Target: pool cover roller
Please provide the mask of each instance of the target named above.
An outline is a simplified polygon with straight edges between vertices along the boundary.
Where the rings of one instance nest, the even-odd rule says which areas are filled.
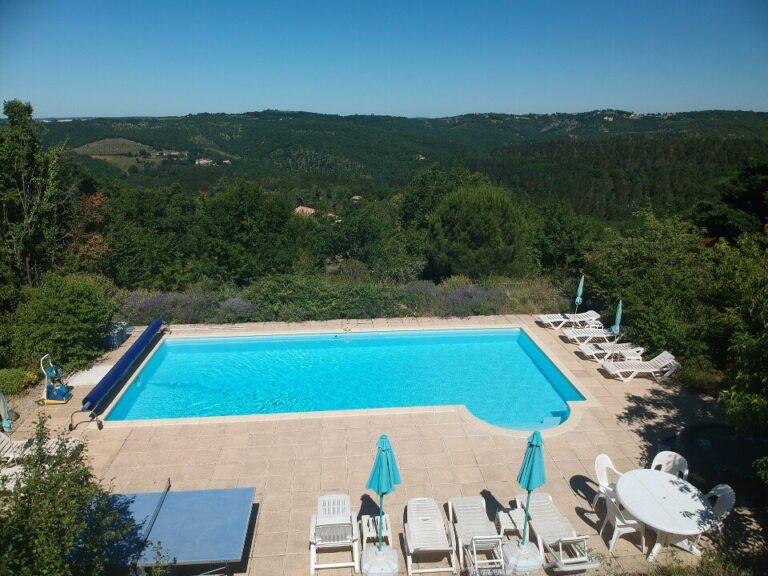
[[[96,413],[98,409],[107,399],[112,397],[112,392],[125,382],[140,361],[155,343],[164,326],[162,320],[156,318],[143,332],[126,352],[92,390],[86,396],[83,400],[81,409],[75,412],[72,416],[79,412],[90,412],[90,420],[97,419],[97,423],[100,429],[103,426]],[[71,431],[75,427],[71,420],[69,428]]]

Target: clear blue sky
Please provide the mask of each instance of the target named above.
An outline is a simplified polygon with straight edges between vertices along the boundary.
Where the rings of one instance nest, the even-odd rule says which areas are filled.
[[[641,112],[728,109],[768,110],[768,0],[564,1],[347,1],[157,1],[0,0],[0,98],[31,100],[38,116],[179,115],[200,112],[240,112],[270,108],[344,114],[367,113],[413,116],[443,116],[471,112],[546,113],[618,108]]]

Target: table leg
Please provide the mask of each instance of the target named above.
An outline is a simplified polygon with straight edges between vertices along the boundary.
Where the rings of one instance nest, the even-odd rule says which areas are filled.
[[[695,556],[700,557],[701,553],[695,544],[687,536],[683,539],[673,543],[673,545],[689,552]]]
[[[659,537],[647,558],[647,562],[653,562],[656,556],[662,549],[663,545]]]

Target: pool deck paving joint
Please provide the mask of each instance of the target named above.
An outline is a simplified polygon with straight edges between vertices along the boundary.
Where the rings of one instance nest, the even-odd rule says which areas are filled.
[[[349,492],[355,508],[370,510],[376,497],[365,490],[380,434],[388,434],[401,468],[403,484],[386,500],[402,574],[406,573],[402,554],[403,510],[408,498],[427,495],[442,505],[454,496],[482,494],[506,507],[520,490],[515,480],[525,449],[527,433],[499,428],[478,420],[463,406],[406,409],[359,410],[343,412],[197,419],[193,422],[109,422],[103,431],[87,423],[70,434],[84,438],[95,475],[118,492],[158,491],[169,477],[174,490],[238,487],[255,487],[259,506],[258,524],[249,555],[247,574],[263,576],[306,576],[309,568],[308,524],[320,493]],[[576,356],[574,346],[561,340],[560,332],[538,326],[532,315],[508,315],[464,318],[408,318],[291,323],[268,323],[210,326],[170,326],[173,337],[199,337],[318,333],[469,328],[522,328],[587,399],[571,405],[572,415],[564,425],[543,432],[548,482],[541,490],[551,493],[559,509],[570,519],[580,534],[590,534],[590,548],[607,558],[606,573],[616,567],[636,572],[650,569],[635,541],[622,537],[612,553],[608,552],[605,538],[596,535],[606,509],[600,504],[597,515],[589,506],[594,492],[594,457],[606,452],[620,471],[642,467],[659,428],[672,433],[685,424],[660,397],[676,394],[676,386],[639,378],[628,384],[608,379],[598,371],[599,364]],[[65,406],[38,408],[26,404],[17,408],[23,415],[14,437],[31,436],[37,411],[50,415],[51,430],[62,432],[92,386],[76,386],[73,399]],[[666,549],[656,561],[695,562],[690,554]],[[711,417],[717,410],[711,403],[691,397],[685,401],[701,403],[694,411],[701,418]],[[119,349],[107,355],[100,363],[113,364],[133,341],[133,337]],[[321,576],[350,575],[350,569],[320,571]]]

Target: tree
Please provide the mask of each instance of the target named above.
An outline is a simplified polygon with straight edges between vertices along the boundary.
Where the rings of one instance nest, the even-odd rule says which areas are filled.
[[[542,229],[538,243],[542,259],[542,266],[555,272],[566,271],[572,275],[583,269],[585,254],[596,238],[602,228],[599,223],[590,221],[587,217],[578,215],[570,206],[561,204],[548,204],[542,211]]]
[[[482,174],[473,173],[463,168],[456,168],[448,170],[435,166],[415,178],[405,192],[402,205],[402,214],[404,222],[417,228],[427,228],[429,219],[444,197],[463,187],[478,186],[489,182]]]
[[[420,233],[404,227],[401,222],[399,208],[395,202],[389,200],[350,206],[341,223],[336,224],[338,232],[337,253],[347,259],[354,259],[365,263],[376,278],[387,281],[404,282],[415,279],[422,270],[424,263],[424,256],[418,252],[419,243],[415,237]]]
[[[56,441],[54,450],[46,447],[50,437],[45,421],[42,417],[37,423],[35,439],[31,451],[20,460],[21,470],[15,489],[11,491],[0,491],[0,508],[3,512],[3,520],[0,524],[0,576],[37,576],[43,574],[62,576],[98,576],[104,573],[113,545],[121,543],[128,557],[135,557],[143,545],[139,527],[135,523],[128,508],[128,503],[115,500],[96,480],[86,461],[85,444],[70,444],[63,440]]]
[[[198,203],[195,198],[177,185],[161,188],[140,188],[113,185],[106,189],[109,209],[107,217],[105,242],[109,248],[106,258],[106,271],[120,287],[130,288],[141,287],[151,289],[180,289],[198,279],[199,273],[196,268],[197,256],[202,250],[204,242],[200,239]]]
[[[537,225],[535,215],[525,212],[519,203],[512,199],[512,192],[487,185],[480,185],[460,189],[445,197],[429,220],[429,271],[434,278],[442,278],[457,274],[477,278],[492,275],[524,276],[536,272],[539,264],[539,257],[533,245],[534,230]]]
[[[729,419],[737,428],[746,433],[768,434],[768,234],[743,235],[736,248],[726,248],[725,265],[720,273],[728,275],[732,304],[729,308],[729,315],[734,327],[734,332],[730,349],[733,386],[723,397]]]
[[[293,211],[286,197],[264,192],[258,187],[244,181],[238,181],[223,190],[203,199],[200,217],[200,230],[206,239],[202,252],[206,273],[211,277],[240,285],[244,285],[268,272],[279,272],[291,266],[290,251],[286,250],[284,231]]]
[[[693,361],[723,366],[725,359],[723,340],[729,337],[723,309],[718,304],[724,296],[724,285],[717,281],[718,253],[703,242],[699,229],[676,218],[659,219],[649,210],[637,212],[635,226],[625,226],[623,236],[613,230],[586,254],[585,270],[590,293],[596,306],[612,308],[620,298],[624,301],[624,320],[629,338],[645,346],[651,354],[667,349],[680,358],[690,367]]]
[[[53,263],[67,244],[66,239],[71,233],[71,216],[76,210],[78,195],[74,186],[63,177],[59,150],[55,148],[44,150],[38,137],[36,127],[32,117],[32,105],[15,100],[4,102],[4,113],[8,118],[7,125],[0,134],[0,229],[3,239],[2,255],[19,280],[31,286],[38,281],[45,270]]]

